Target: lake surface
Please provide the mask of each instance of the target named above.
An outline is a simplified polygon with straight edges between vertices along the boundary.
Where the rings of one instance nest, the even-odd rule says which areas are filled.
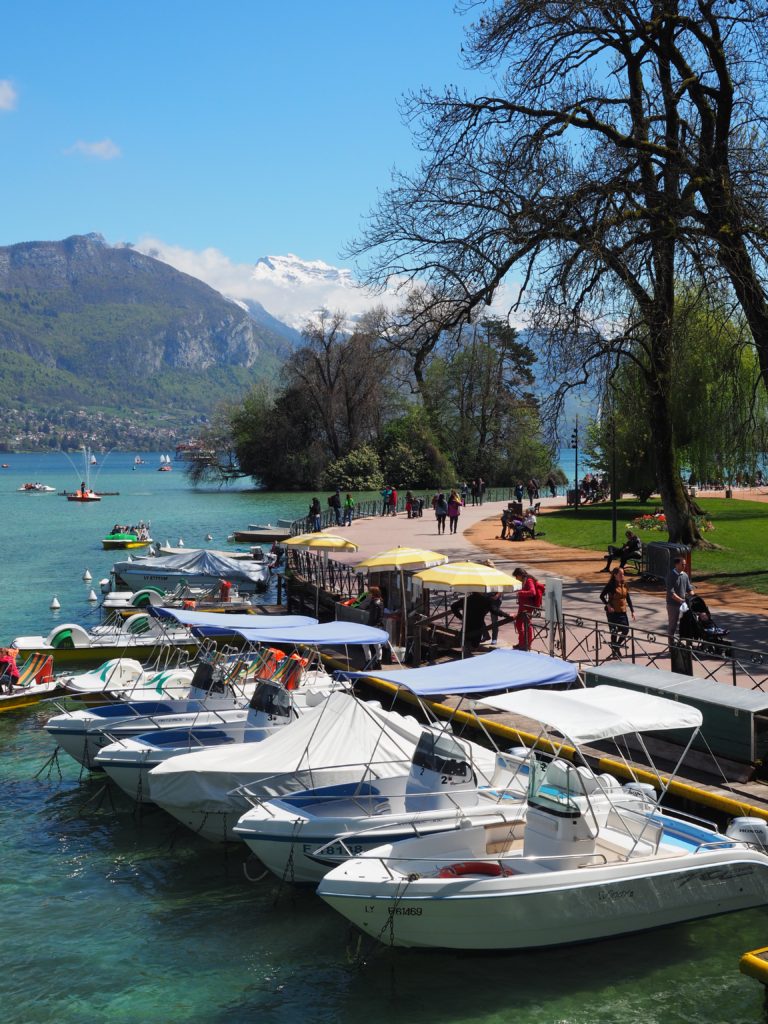
[[[42,728],[50,706],[0,714],[0,932],[3,955],[0,989],[4,1024],[326,1024],[654,1024],[753,1024],[764,1019],[762,987],[737,972],[741,953],[768,943],[768,914],[759,910],[592,945],[531,954],[487,955],[392,950],[352,936],[346,923],[307,890],[283,886],[270,876],[253,883],[244,878],[245,848],[221,849],[194,836],[157,810],[140,813],[121,793],[106,793],[101,778],[85,774],[65,756],[49,764],[54,745]],[[14,489],[29,479],[72,491],[82,477],[60,456],[0,456],[12,469],[0,472],[0,509],[4,521],[0,632],[5,640],[19,633],[44,632],[60,621],[86,621],[88,589],[107,573],[114,557],[101,549],[100,540],[116,520],[151,519],[154,538],[194,546],[210,532],[220,546],[233,529],[306,511],[306,496],[189,490],[180,463],[169,473],[157,473],[157,455],[133,472],[133,455],[112,454],[93,482],[98,490],[120,490],[120,496],[82,507],[55,495],[22,495]],[[54,592],[63,605],[56,619],[47,607]],[[80,579],[86,566],[94,577],[91,585]]]

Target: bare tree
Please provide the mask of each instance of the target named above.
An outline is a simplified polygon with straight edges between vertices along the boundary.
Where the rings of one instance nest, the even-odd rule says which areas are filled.
[[[406,109],[425,157],[417,174],[396,176],[353,252],[373,254],[368,282],[381,285],[394,276],[424,282],[430,308],[445,326],[456,325],[494,298],[513,273],[519,286],[513,305],[524,308],[556,379],[569,385],[588,378],[605,380],[618,361],[631,358],[640,369],[649,401],[656,472],[672,540],[691,542],[699,538],[680,479],[670,402],[672,389],[686,386],[674,375],[675,289],[677,282],[696,279],[732,287],[749,323],[768,386],[768,307],[763,281],[768,234],[765,64],[766,4],[743,0],[501,0],[495,3],[466,3],[481,12],[468,34],[467,61],[473,67],[495,73],[491,94],[472,98],[451,90],[440,96],[427,91],[409,99]]]

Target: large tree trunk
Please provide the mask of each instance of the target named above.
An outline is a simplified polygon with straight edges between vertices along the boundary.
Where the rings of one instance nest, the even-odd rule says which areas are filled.
[[[657,478],[669,535],[669,541],[689,545],[695,545],[702,539],[692,514],[682,483],[675,448],[670,412],[666,395],[662,389],[651,389],[652,431]]]

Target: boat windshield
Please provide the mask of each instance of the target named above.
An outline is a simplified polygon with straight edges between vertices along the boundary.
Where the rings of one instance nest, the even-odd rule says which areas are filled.
[[[470,772],[466,751],[456,740],[452,735],[444,732],[437,734],[429,730],[424,730],[421,735],[412,758],[412,766],[443,775],[449,775],[455,777],[466,777]]]
[[[561,814],[581,814],[580,808],[575,797],[583,792],[578,773],[573,767],[557,759],[547,763],[538,758],[533,758],[529,772],[528,783],[528,802],[539,808]]]
[[[249,704],[251,710],[263,712],[271,717],[283,718],[287,719],[291,717],[292,707],[292,700],[290,692],[274,681],[263,681],[258,684]]]

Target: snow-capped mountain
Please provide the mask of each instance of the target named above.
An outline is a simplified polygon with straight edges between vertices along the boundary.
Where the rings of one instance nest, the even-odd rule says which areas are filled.
[[[258,320],[263,315],[274,317],[294,331],[300,331],[306,321],[323,308],[334,312],[340,309],[352,323],[366,310],[387,301],[387,296],[373,296],[360,286],[349,269],[336,267],[319,260],[305,260],[294,254],[261,257],[252,264],[234,263],[219,250],[207,249],[198,252],[168,245],[157,239],[142,239],[134,248],[203,281],[250,312],[248,303],[256,303],[262,309],[253,317]]]
[[[324,286],[348,288],[356,288],[357,284],[349,270],[334,267],[320,260],[306,261],[293,254],[282,256],[265,256],[257,260],[254,266],[253,275],[254,280],[268,282],[273,285],[291,288],[315,287],[319,284]]]

